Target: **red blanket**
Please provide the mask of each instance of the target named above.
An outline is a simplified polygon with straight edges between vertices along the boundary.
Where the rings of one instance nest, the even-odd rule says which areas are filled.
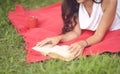
[[[32,10],[28,10],[24,9],[21,5],[16,5],[16,10],[12,11],[11,10],[8,14],[8,17],[11,22],[13,25],[17,30],[20,35],[24,37],[23,38],[26,44],[25,48],[26,50],[27,56],[26,58],[27,62],[36,62],[45,60],[50,59],[50,57],[44,56],[42,55],[38,52],[31,49],[32,47],[36,45],[36,43],[47,37],[54,36],[55,36],[61,33],[61,29],[63,25],[62,19],[61,16],[61,3],[58,3],[45,7],[38,9]],[[83,56],[96,54],[100,54],[106,52],[112,52],[110,53],[120,52],[120,30],[115,30],[117,31],[113,31],[106,33],[108,34],[104,37],[103,41],[92,46],[85,48],[84,53],[83,51]],[[74,42],[85,39],[90,36],[95,32],[89,31],[84,30],[81,36],[75,39],[61,44],[66,44],[68,45]],[[30,24],[34,25],[32,27],[34,28],[31,28]],[[29,17],[33,16],[36,18],[31,18]]]

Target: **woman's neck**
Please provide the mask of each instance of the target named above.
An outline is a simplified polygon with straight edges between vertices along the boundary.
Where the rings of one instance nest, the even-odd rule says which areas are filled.
[[[87,8],[92,8],[93,4],[93,1],[91,0],[86,0],[84,3],[83,1],[83,5]]]
[[[86,10],[87,11],[89,16],[91,16],[93,4],[93,1],[91,0],[85,0],[87,1],[83,2],[83,4]]]

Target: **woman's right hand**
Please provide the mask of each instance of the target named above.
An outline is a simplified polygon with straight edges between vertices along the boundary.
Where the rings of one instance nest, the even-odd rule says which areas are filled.
[[[48,44],[52,44],[50,45],[54,46],[60,42],[61,38],[61,36],[55,36],[57,37],[53,37],[47,38],[45,39],[40,42],[37,43],[37,46],[41,46],[40,47],[45,45]]]

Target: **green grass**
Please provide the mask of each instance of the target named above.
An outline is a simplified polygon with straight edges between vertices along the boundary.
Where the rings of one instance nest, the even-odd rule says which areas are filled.
[[[19,4],[23,5],[26,9],[34,9],[49,5],[57,2],[61,0],[0,0],[0,74],[120,74],[120,57],[118,53],[114,54],[110,54],[106,53],[101,55],[95,55],[87,57],[83,57],[79,59],[77,59],[71,62],[66,62],[58,60],[48,60],[43,62],[31,63],[26,63],[25,57],[26,59],[26,54],[24,51],[25,44],[22,37],[21,37],[13,26],[10,22],[7,17],[8,12],[14,10],[15,6],[15,4]]]

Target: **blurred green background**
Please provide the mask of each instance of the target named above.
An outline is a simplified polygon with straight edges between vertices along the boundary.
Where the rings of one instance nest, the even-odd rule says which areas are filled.
[[[62,1],[63,0],[0,0],[0,74],[120,74],[120,58],[119,53],[112,54],[108,53],[106,53],[99,55],[88,56],[77,59],[71,62],[66,62],[58,60],[50,60],[42,62],[30,63],[26,63],[25,57],[26,59],[26,54],[24,51],[25,44],[23,39],[18,33],[11,23],[10,22],[7,17],[7,15],[9,11],[13,11],[15,9],[15,5],[18,4],[20,4],[27,9],[35,9],[49,5],[54,4],[54,3]]]

